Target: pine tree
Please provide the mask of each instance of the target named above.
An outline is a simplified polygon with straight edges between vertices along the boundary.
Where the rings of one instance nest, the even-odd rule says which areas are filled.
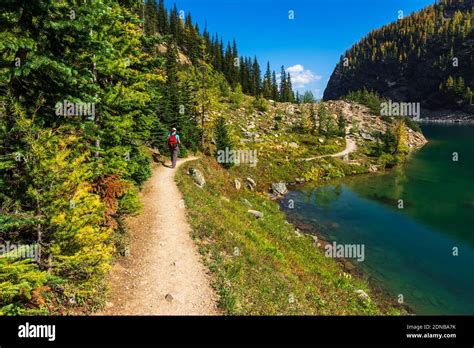
[[[272,73],[270,68],[270,64],[271,63],[267,62],[267,66],[263,81],[262,91],[264,98],[271,99],[272,97]]]
[[[182,82],[180,97],[180,101],[178,122],[183,145],[185,149],[193,149],[195,152],[199,146],[199,136],[197,128],[198,114],[198,110],[199,106],[197,100],[197,93],[194,89],[190,81],[187,79]]]
[[[312,92],[310,91],[305,91],[305,92],[302,97],[302,103],[315,103],[315,101],[316,101]]]
[[[179,15],[177,7],[175,2],[172,10],[170,11],[169,16],[170,33],[175,41],[175,42],[179,43],[180,41],[179,35],[180,33],[179,27],[180,23]]]
[[[158,25],[158,8],[156,4],[155,0],[146,0],[145,4],[144,15],[145,13],[144,22],[144,26],[145,34],[149,36],[153,36],[158,33],[159,30]]]
[[[164,0],[159,0],[158,11],[157,17],[158,25],[158,29],[161,34],[166,35],[170,33],[170,29],[168,15],[164,5]]]
[[[215,156],[219,163],[225,168],[229,168],[233,166],[233,162],[227,161],[225,159],[224,154],[232,150],[232,144],[228,132],[225,120],[223,117],[218,117],[215,129],[214,134],[216,145],[216,151]]]
[[[230,43],[228,41],[224,56],[224,74],[228,82],[229,80],[230,84],[232,84],[233,72],[233,56],[232,49]]]
[[[399,154],[406,154],[409,152],[408,141],[408,134],[405,123],[402,119],[401,121],[399,121],[396,127],[396,153]]]
[[[239,62],[240,71],[239,69],[240,75],[240,84],[242,88],[242,90],[245,94],[248,91],[247,76],[246,66],[245,61],[243,57],[240,57]]]
[[[329,120],[330,116],[327,108],[325,103],[321,102],[319,106],[318,117],[319,115],[318,130],[318,134],[323,135],[328,135],[329,129]]]
[[[236,63],[240,63],[238,53],[237,44],[235,40],[233,40],[232,51],[232,59],[231,80],[231,84],[234,89],[236,87],[240,80],[239,79],[239,67],[240,65]]]
[[[261,92],[262,87],[261,86],[261,74],[260,67],[259,65],[256,57],[254,57],[254,58],[251,69],[251,88],[250,93],[255,96],[258,96]]]
[[[345,118],[341,110],[338,110],[338,117],[337,121],[338,135],[342,137],[343,136],[345,136],[346,132],[346,123]]]
[[[280,85],[280,94],[279,101],[282,102],[287,102],[288,100],[288,94],[287,79],[286,72],[284,66],[281,66]]]
[[[314,104],[311,104],[310,108],[310,112],[311,130],[311,134],[314,135],[316,134],[317,124],[318,122],[317,117],[318,117],[314,107]]]
[[[279,100],[279,93],[277,80],[275,71],[272,72],[272,77],[271,88],[272,92],[271,96],[272,100],[277,101]]]
[[[178,75],[178,51],[174,42],[169,42],[167,46],[165,66],[166,76],[166,84],[164,90],[164,98],[161,109],[161,120],[168,129],[174,127],[181,131],[179,112],[182,108],[180,102],[179,80]]]
[[[294,95],[292,87],[291,76],[289,72],[288,71],[287,78],[286,87],[287,91],[287,95],[286,100],[289,102],[294,102]]]

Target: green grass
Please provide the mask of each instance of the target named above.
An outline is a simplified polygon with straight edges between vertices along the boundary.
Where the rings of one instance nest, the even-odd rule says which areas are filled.
[[[211,158],[205,157],[200,160],[184,164],[179,170],[176,178],[179,188],[183,192],[189,221],[192,227],[192,236],[197,244],[206,266],[212,271],[212,284],[220,297],[219,304],[226,314],[247,315],[368,315],[398,314],[399,310],[391,305],[386,299],[371,291],[366,281],[346,274],[334,260],[324,256],[323,251],[315,246],[311,236],[296,234],[293,226],[287,223],[277,204],[267,199],[263,193],[249,191],[244,187],[238,192],[232,185],[233,179],[237,177],[244,181],[247,174],[246,170],[256,170],[251,176],[261,182],[265,178],[258,173],[263,168],[242,166],[229,171],[223,169]],[[203,189],[198,188],[187,173],[190,166],[202,171],[207,181]],[[252,204],[252,208],[261,211],[265,214],[262,219],[257,219],[247,212],[248,208],[242,201],[243,197]],[[372,301],[366,302],[361,301],[354,292],[361,288],[370,295]],[[276,164],[267,174],[274,173],[274,168],[279,168],[276,175],[283,177],[283,168]],[[287,168],[294,167],[294,163],[290,163]]]

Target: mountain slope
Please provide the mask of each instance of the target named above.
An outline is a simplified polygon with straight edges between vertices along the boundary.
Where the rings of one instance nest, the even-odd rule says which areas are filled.
[[[396,22],[387,25],[370,33],[356,44],[342,56],[331,77],[324,93],[324,100],[337,99],[353,91],[365,89],[372,90],[395,101],[420,102],[423,107],[434,109],[444,107],[469,109],[474,88],[474,73],[473,50],[474,41],[472,4],[470,0],[444,0]]]

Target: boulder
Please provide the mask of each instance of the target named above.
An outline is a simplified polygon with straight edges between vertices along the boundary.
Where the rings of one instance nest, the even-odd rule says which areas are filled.
[[[289,192],[288,191],[288,190],[285,183],[283,182],[279,182],[281,183],[274,183],[271,185],[271,189],[272,193],[280,195],[284,195]]]
[[[345,269],[349,271],[351,271],[355,269],[355,267],[352,263],[348,261],[344,261],[344,263],[343,264]]]
[[[205,184],[205,180],[204,176],[200,170],[193,168],[189,168],[189,173],[193,179],[195,183],[198,187],[203,188]]]
[[[252,207],[252,205],[247,199],[243,198],[241,198],[240,201],[245,205],[250,208]]]
[[[356,290],[355,292],[360,300],[364,302],[369,301],[370,301],[370,297],[364,290],[358,289],[360,290]]]
[[[256,183],[252,178],[248,177],[246,179],[248,188],[252,191],[254,191],[256,187]]]
[[[262,212],[255,210],[249,209],[248,212],[254,216],[254,217],[258,219],[263,218],[264,214]]]
[[[361,137],[365,140],[374,141],[376,140],[373,136],[368,133],[364,132],[360,132]]]
[[[299,146],[296,142],[291,142],[287,145],[291,148],[292,148],[296,149],[300,147]]]
[[[373,173],[378,171],[378,169],[376,165],[371,165],[369,168],[369,172]]]
[[[234,186],[236,190],[240,190],[241,188],[241,183],[239,179],[234,179]]]

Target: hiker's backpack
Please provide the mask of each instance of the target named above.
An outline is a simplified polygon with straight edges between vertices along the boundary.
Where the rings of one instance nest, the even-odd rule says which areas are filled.
[[[172,148],[176,148],[178,144],[177,139],[175,134],[174,134],[170,135],[170,136],[168,140],[168,145]]]

